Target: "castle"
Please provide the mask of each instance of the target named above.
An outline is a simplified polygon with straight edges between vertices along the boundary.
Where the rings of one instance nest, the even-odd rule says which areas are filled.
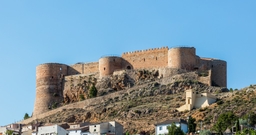
[[[99,73],[100,78],[103,78],[107,76],[112,75],[115,71],[124,70],[149,69],[159,69],[163,68],[172,69],[180,69],[188,71],[208,71],[209,75],[208,76],[209,78],[207,84],[212,85],[224,87],[227,85],[226,68],[227,65],[225,61],[211,58],[201,58],[196,55],[196,49],[193,47],[175,47],[173,48],[163,47],[159,48],[137,51],[123,53],[121,57],[115,56],[108,56],[100,58],[98,62],[86,63],[79,63],[72,65],[68,65],[56,63],[47,63],[36,66],[36,97],[34,107],[33,116],[35,116],[45,112],[49,110],[48,107],[50,103],[54,100],[56,102],[62,102],[64,96],[55,96],[58,95],[63,95],[63,89],[65,81],[65,77],[72,75],[86,74]],[[163,73],[161,76],[165,76]]]

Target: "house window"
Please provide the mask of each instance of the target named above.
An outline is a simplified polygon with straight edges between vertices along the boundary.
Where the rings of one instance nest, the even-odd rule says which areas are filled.
[[[160,125],[159,130],[162,130],[162,126],[161,127]]]
[[[94,129],[94,132],[96,132],[96,129]]]

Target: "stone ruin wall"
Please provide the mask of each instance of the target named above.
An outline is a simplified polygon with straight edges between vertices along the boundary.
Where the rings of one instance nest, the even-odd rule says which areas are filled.
[[[199,76],[198,74],[197,80],[202,83],[205,84],[209,85],[207,86],[212,86],[212,78],[211,80],[212,76],[212,70],[207,70],[208,74],[207,76]]]
[[[200,68],[198,69],[204,70],[211,69],[211,85],[216,86],[226,87],[227,85],[227,65],[226,61],[216,59],[208,58],[201,58],[200,61]]]
[[[128,62],[133,66],[133,69],[151,68],[154,68],[167,67],[168,63],[168,47],[163,47],[161,48],[157,48],[145,50],[136,51],[132,52],[127,52],[122,54],[122,58]]]

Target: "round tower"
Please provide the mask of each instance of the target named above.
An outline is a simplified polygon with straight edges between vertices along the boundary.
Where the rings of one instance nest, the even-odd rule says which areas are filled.
[[[172,68],[183,69],[190,70],[194,70],[194,69],[196,66],[197,65],[196,56],[195,48],[193,47],[176,47],[178,48],[173,48],[169,49],[168,54],[168,67]]]
[[[55,63],[45,63],[47,64],[42,64],[36,67],[36,97],[34,107],[33,116],[35,116],[44,112],[49,111],[49,109],[55,108],[59,102],[60,103],[63,99],[62,88],[63,79],[66,74],[67,76],[67,65]]]
[[[123,59],[121,57],[113,56],[107,56],[109,57],[104,57],[100,58],[99,63],[99,67],[100,77],[108,76],[109,75],[114,74],[112,73],[116,70],[118,70],[122,69],[122,65]]]
[[[214,86],[227,87],[227,62],[222,60],[213,59],[211,63],[212,65],[211,64],[212,74],[211,78],[212,80],[212,85]]]

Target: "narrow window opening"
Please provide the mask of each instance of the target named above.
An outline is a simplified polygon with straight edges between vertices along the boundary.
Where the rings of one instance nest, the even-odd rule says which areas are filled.
[[[131,69],[131,66],[127,66],[127,69]]]
[[[105,71],[105,66],[104,69]]]
[[[53,79],[53,76],[50,78]]]
[[[60,72],[62,69],[63,68],[60,68]]]
[[[157,56],[156,59],[157,61]]]
[[[213,64],[211,67],[213,68]]]
[[[144,57],[144,61],[145,63],[145,59]]]
[[[115,62],[115,59],[112,60]]]

